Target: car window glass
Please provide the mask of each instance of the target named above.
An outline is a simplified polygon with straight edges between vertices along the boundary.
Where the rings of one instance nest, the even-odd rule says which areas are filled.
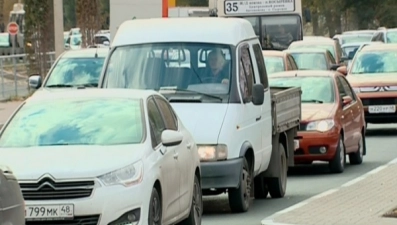
[[[149,120],[150,124],[153,129],[153,134],[156,142],[156,146],[161,143],[161,135],[162,133],[166,128],[160,112],[157,107],[153,99],[154,98],[150,98],[147,103]]]
[[[288,55],[288,58],[292,66],[292,70],[297,70],[298,68],[296,63],[292,56]]]
[[[266,67],[267,72],[269,75],[270,76],[275,73],[285,71],[284,59],[282,57],[274,56],[265,56],[264,59]]]
[[[253,70],[250,55],[249,49],[248,45],[245,45],[241,47],[240,56],[240,63],[239,74],[240,88],[242,95],[243,98],[245,102],[250,102],[251,100],[252,95],[253,77]]]
[[[170,130],[178,130],[177,126],[177,122],[175,114],[174,114],[169,105],[167,102],[159,97],[155,97],[157,105],[161,112],[162,113],[165,124],[165,127]]]
[[[261,84],[263,85],[265,89],[268,88],[268,79],[267,68],[265,64],[264,59],[262,52],[261,46],[258,44],[254,44],[253,47],[255,55],[256,60],[258,65],[259,75]]]
[[[339,95],[341,98],[345,96],[347,96],[347,94],[342,83],[341,83],[340,79],[336,79],[336,81],[338,89]]]
[[[290,60],[289,62],[288,57],[286,61],[287,63],[287,70],[292,70],[292,66]]]
[[[347,95],[351,97],[354,101],[355,99],[355,97],[351,88],[349,84],[344,77],[338,76],[338,78],[340,81]]]
[[[141,101],[109,97],[105,98],[87,98],[79,96],[77,97],[70,97],[53,101],[41,101],[27,102],[19,109],[6,126],[0,137],[0,147],[25,147],[63,145],[114,145],[135,144],[140,143],[144,140],[146,127],[143,119]]]
[[[93,54],[92,58],[63,58],[58,61],[55,65],[53,69],[48,76],[49,76],[45,86],[56,85],[62,84],[76,86],[86,84],[91,84],[96,87],[98,85],[99,79],[102,69],[104,62],[105,57],[95,58]]]

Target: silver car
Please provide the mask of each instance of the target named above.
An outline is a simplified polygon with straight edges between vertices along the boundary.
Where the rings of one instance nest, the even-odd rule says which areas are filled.
[[[16,178],[8,167],[0,165],[0,225],[24,225],[25,221],[24,200],[21,192],[20,187]]]

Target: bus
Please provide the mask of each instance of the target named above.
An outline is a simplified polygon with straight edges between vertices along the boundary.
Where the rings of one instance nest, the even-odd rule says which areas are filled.
[[[262,44],[262,48],[265,50],[286,50],[292,41],[303,40],[302,5],[301,0],[209,0],[209,6],[210,16],[225,17],[239,17],[248,20],[252,25],[256,33]]]

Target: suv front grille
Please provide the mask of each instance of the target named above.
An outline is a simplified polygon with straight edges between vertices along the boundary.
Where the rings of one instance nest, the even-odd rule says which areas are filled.
[[[99,220],[99,215],[93,215],[89,216],[77,216],[70,220],[59,220],[41,221],[26,221],[26,225],[97,225]]]
[[[371,98],[365,99],[367,98],[361,98],[361,100],[364,106],[375,105],[392,105],[397,104],[397,98]]]
[[[92,193],[95,183],[94,181],[67,181],[57,182],[50,178],[46,177],[37,182],[20,182],[20,186],[25,200],[48,200],[71,199],[89,197]]]

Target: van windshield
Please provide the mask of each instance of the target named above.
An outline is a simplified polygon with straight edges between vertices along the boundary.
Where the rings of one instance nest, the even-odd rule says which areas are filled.
[[[117,47],[111,54],[106,67],[105,78],[103,86],[110,88],[153,89],[152,90],[170,89],[183,90],[193,93],[200,93],[214,95],[224,95],[229,93],[230,86],[229,82],[231,75],[231,51],[230,46],[226,45],[202,43],[157,43],[153,44],[143,44]]]

